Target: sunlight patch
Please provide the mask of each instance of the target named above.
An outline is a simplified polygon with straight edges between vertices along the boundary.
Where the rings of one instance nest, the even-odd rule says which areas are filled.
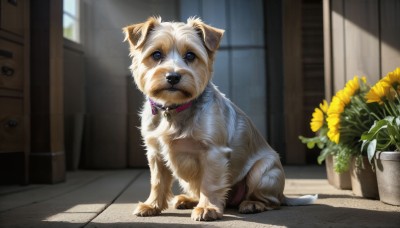
[[[106,207],[106,204],[79,204],[74,206],[63,212],[50,216],[42,221],[57,222],[79,223],[90,221],[89,220],[93,218]]]
[[[82,212],[78,213],[70,212],[64,212],[48,217],[42,221],[49,222],[58,222],[77,223],[85,223],[88,221],[89,221],[97,215],[97,213],[93,212]]]

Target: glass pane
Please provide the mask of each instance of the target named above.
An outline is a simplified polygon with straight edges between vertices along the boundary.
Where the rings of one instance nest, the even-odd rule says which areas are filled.
[[[63,34],[65,38],[72,40],[72,41],[79,42],[79,26],[78,21],[66,14],[64,14],[63,17]]]
[[[64,12],[66,12],[72,16],[76,17],[78,16],[77,13],[77,0],[64,0],[63,2]]]

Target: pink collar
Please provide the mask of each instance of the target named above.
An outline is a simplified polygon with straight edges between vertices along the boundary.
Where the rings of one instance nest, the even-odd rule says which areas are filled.
[[[179,105],[163,106],[162,105],[157,103],[150,99],[149,100],[151,107],[153,116],[158,114],[158,110],[160,109],[164,111],[169,111],[174,110],[178,113],[183,111],[191,107],[193,102],[191,101],[187,103]]]

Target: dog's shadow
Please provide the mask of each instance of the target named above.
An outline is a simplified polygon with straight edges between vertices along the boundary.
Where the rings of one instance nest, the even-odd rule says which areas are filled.
[[[210,222],[193,222],[198,225],[207,226],[207,227],[227,225],[230,227],[248,227],[266,225],[291,227],[342,226],[346,227],[359,224],[357,225],[372,227],[381,226],[386,227],[390,227],[396,224],[400,224],[400,218],[397,211],[378,211],[366,209],[343,207],[337,207],[321,204],[312,204],[314,205],[300,206],[282,206],[280,209],[253,214],[240,214],[236,208],[226,208],[222,219]],[[185,210],[180,213],[170,212],[163,213],[162,216],[171,217],[187,218],[190,219],[191,210]],[[345,200],[346,196],[339,200]]]

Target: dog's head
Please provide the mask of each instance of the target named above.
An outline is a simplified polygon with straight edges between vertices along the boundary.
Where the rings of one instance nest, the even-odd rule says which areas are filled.
[[[205,24],[198,18],[189,18],[186,23],[166,22],[162,22],[161,18],[151,17],[143,23],[128,26],[124,28],[125,38],[130,44],[130,54],[132,58],[132,64],[130,67],[137,87],[146,95],[155,101],[165,105],[182,104],[194,99],[202,93],[212,76],[212,70],[215,52],[217,50],[224,31]]]

